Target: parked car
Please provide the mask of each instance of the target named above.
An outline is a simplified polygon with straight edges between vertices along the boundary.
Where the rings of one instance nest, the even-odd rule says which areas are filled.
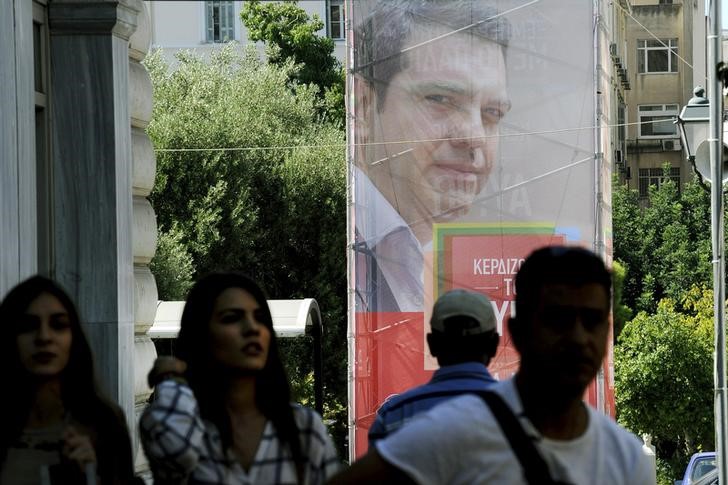
[[[674,482],[677,485],[700,485],[717,484],[716,456],[715,452],[702,452],[693,454],[687,466],[682,480]]]
[[[709,472],[695,482],[693,482],[693,485],[718,485],[719,481],[718,474],[718,470],[719,469],[715,468]]]

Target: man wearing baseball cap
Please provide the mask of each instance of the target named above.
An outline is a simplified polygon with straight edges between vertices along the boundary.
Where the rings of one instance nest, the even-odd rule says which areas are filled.
[[[485,295],[462,289],[455,289],[442,295],[435,303],[431,319],[431,333],[426,336],[431,354],[436,357],[440,367],[428,383],[387,400],[378,411],[376,419],[368,432],[369,445],[399,429],[415,416],[452,397],[468,393],[483,391],[496,382],[488,371],[487,366],[497,350],[499,336],[496,330],[496,319],[491,302]]]

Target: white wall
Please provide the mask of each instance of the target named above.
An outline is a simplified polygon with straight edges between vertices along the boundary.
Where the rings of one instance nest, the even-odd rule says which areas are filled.
[[[221,44],[214,44],[206,42],[205,25],[205,1],[155,0],[148,2],[152,27],[152,49],[161,48],[168,62],[174,63],[174,56],[177,51],[189,49],[204,56],[221,47]],[[244,45],[248,43],[247,32],[240,19],[240,12],[242,8],[243,1],[234,1],[235,40]],[[299,5],[308,13],[317,15],[326,23],[326,0],[300,0]],[[345,40],[336,40],[335,56],[343,63],[345,58]],[[325,28],[319,34],[326,35]]]

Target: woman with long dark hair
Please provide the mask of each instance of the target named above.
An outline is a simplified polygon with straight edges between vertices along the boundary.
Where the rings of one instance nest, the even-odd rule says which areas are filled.
[[[3,370],[5,395],[0,401],[0,484],[79,483],[126,484],[133,482],[133,468],[131,444],[123,412],[102,395],[95,380],[92,353],[80,324],[79,316],[74,304],[64,290],[49,278],[35,276],[14,287],[0,304],[0,365]]]
[[[149,384],[155,388],[155,397],[141,418],[142,442],[157,483],[278,484],[322,485],[340,466],[334,446],[320,417],[313,410],[291,403],[289,385],[279,354],[271,316],[264,293],[253,281],[238,273],[214,273],[198,281],[188,295],[176,344],[177,358],[158,358],[149,375]]]

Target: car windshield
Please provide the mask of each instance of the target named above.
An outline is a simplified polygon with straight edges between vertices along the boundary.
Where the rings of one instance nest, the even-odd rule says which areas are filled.
[[[716,457],[705,457],[697,460],[693,469],[691,480],[694,481],[705,475],[716,467]]]
[[[718,474],[716,469],[712,470],[714,471],[709,472],[704,476],[697,481],[692,483],[695,485],[718,485]]]

